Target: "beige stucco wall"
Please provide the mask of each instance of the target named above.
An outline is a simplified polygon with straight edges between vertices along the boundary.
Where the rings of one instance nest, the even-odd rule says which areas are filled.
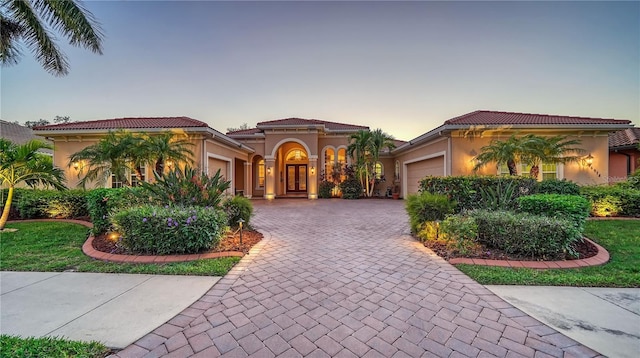
[[[417,145],[411,145],[409,149],[398,154],[396,154],[395,159],[399,161],[400,167],[400,176],[399,181],[400,191],[404,197],[406,194],[406,185],[405,180],[407,173],[407,164],[419,160],[435,157],[444,157],[445,163],[445,170],[448,170],[449,154],[448,145],[449,141],[447,137],[439,137],[431,141]],[[393,171],[391,171],[391,175],[393,175]],[[387,172],[386,167],[384,172]]]
[[[53,137],[54,145],[54,150],[53,159],[54,165],[60,168],[64,171],[65,177],[67,181],[67,187],[72,188],[76,188],[81,178],[78,177],[79,172],[84,173],[82,167],[84,163],[79,163],[79,170],[69,166],[69,157],[73,154],[89,146],[94,144],[98,141],[98,137],[88,138],[77,137],[75,138],[59,138]],[[87,188],[93,188],[94,186],[88,184]]]

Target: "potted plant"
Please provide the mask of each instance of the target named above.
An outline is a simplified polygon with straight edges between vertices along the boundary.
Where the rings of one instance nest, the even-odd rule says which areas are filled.
[[[400,188],[398,184],[394,184],[392,194],[392,198],[395,200],[399,199],[400,193]]]

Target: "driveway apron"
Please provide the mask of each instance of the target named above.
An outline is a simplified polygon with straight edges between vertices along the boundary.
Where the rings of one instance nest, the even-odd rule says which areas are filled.
[[[254,201],[255,213],[252,225],[266,237],[204,296],[189,308],[118,354],[122,357],[136,356],[267,357],[494,357],[594,357],[598,354],[539,322],[501,299],[414,240],[408,233],[408,220],[402,201],[386,200],[280,200]]]

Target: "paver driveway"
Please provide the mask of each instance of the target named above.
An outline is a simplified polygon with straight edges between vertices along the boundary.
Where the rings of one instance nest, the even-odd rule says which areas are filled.
[[[549,357],[592,357],[598,354],[538,322],[502,300],[415,241],[408,234],[408,220],[401,201],[385,200],[278,200],[274,201],[254,201],[255,211],[254,226],[265,234],[265,239],[203,297],[179,315],[119,353],[120,357],[137,356],[213,357],[221,355],[232,357],[252,356],[261,357],[283,356],[342,357]]]

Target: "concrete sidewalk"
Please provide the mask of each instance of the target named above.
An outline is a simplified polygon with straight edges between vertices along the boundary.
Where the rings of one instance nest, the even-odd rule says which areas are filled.
[[[569,337],[608,357],[635,358],[640,354],[640,288],[590,288],[535,286],[495,286],[491,285],[486,287],[500,297],[534,318],[546,324]]]
[[[221,278],[215,277],[150,275],[124,274],[12,272],[0,272],[0,330],[1,334],[18,335],[25,337],[61,336],[74,340],[89,341],[94,340],[99,341],[111,348],[124,348],[170,319],[192,304],[211,288]]]

